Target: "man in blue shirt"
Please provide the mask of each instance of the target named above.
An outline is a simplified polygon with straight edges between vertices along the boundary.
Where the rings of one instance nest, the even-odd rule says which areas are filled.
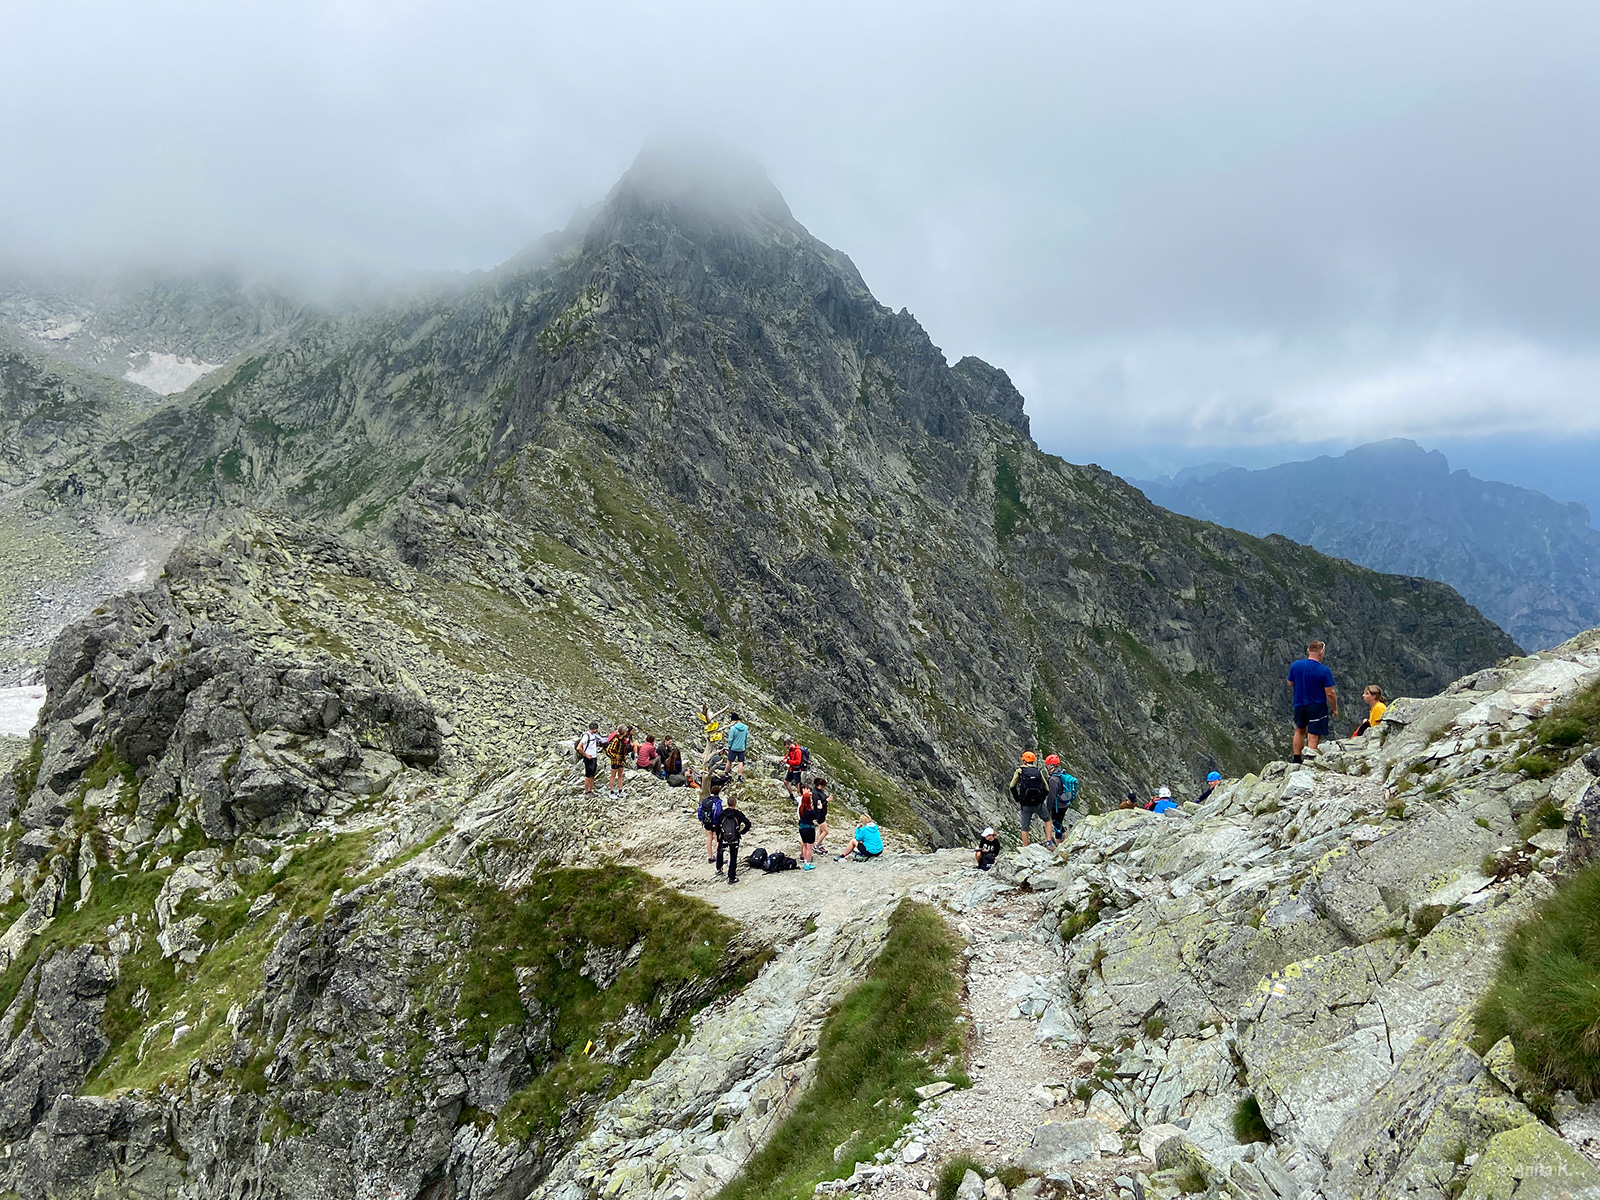
[[[749,728],[738,712],[731,713],[732,723],[727,730],[727,746],[728,756],[732,769],[741,780],[744,776],[749,734]]]
[[[1331,717],[1338,717],[1338,706],[1333,673],[1322,661],[1326,645],[1318,639],[1307,644],[1306,657],[1291,664],[1286,680],[1292,692],[1294,709],[1293,762],[1301,764],[1307,744],[1313,752],[1318,748],[1320,738],[1329,735]]]

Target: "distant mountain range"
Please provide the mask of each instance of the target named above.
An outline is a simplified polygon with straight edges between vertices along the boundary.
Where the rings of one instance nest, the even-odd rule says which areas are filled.
[[[1444,455],[1402,438],[1360,446],[1346,453],[1252,471],[1212,462],[1152,481],[1133,481],[1153,501],[1174,511],[1262,536],[1275,533],[1379,571],[1420,576],[1448,583],[1530,650],[1547,648],[1600,623],[1600,533],[1591,527],[1584,504],[1559,502],[1537,491],[1476,478],[1464,470],[1451,471]]]

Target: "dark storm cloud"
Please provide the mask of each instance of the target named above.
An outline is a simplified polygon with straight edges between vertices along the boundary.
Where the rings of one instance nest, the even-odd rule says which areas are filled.
[[[1372,436],[1600,426],[1600,158],[1600,10],[1585,3],[1162,3],[997,5],[700,3],[575,5],[372,3],[237,5],[0,4],[1,251],[83,260],[237,260],[331,280],[493,265],[604,192],[650,135],[665,130],[706,130],[757,153],[802,221],[853,256],[883,301],[912,308],[952,357],[975,351],[1012,370],[1028,393],[1040,439],[1077,458],[1149,438],[1187,444],[1317,441],[1344,427]]]

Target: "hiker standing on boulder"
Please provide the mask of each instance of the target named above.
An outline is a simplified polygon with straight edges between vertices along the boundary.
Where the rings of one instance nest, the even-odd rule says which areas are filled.
[[[1050,835],[1046,843],[1047,848],[1054,848],[1064,840],[1066,814],[1075,802],[1079,789],[1079,781],[1061,766],[1059,757],[1053,754],[1045,759],[1048,778],[1048,793],[1047,812],[1051,828],[1047,831]]]
[[[1320,640],[1313,640],[1307,644],[1306,657],[1292,663],[1286,678],[1287,686],[1291,689],[1294,708],[1293,763],[1302,763],[1306,746],[1315,753],[1321,738],[1329,735],[1331,719],[1338,717],[1338,705],[1333,672],[1322,662],[1326,644]]]
[[[718,844],[716,860],[716,869],[720,874],[724,850],[728,853],[728,884],[736,883],[736,875],[739,858],[739,847],[743,834],[751,829],[751,821],[738,809],[736,797],[730,796],[723,800],[723,805],[718,824]]]
[[[584,779],[583,790],[584,794],[593,794],[598,766],[598,756],[605,743],[605,739],[599,734],[599,720],[590,721],[588,730],[580,734],[575,744],[575,749],[584,769]]]
[[[1021,755],[1021,764],[1013,775],[1009,785],[1010,794],[1019,806],[1019,822],[1021,826],[1021,844],[1025,847],[1030,844],[1030,832],[1033,821],[1037,818],[1047,837],[1049,828],[1045,812],[1045,806],[1048,794],[1048,785],[1042,772],[1036,765],[1036,755],[1029,750]]]
[[[790,740],[786,742],[785,765],[785,788],[792,799],[797,797],[797,788],[803,787],[803,771],[808,759],[806,751],[796,741]]]
[[[749,736],[749,728],[738,712],[733,712],[731,716],[732,722],[727,731],[727,752],[730,765],[734,774],[740,779],[744,778]]]

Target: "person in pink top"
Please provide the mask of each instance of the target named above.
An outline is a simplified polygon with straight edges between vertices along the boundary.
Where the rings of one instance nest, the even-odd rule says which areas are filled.
[[[639,769],[654,774],[657,751],[653,735],[646,733],[644,738],[636,753],[636,762]]]

